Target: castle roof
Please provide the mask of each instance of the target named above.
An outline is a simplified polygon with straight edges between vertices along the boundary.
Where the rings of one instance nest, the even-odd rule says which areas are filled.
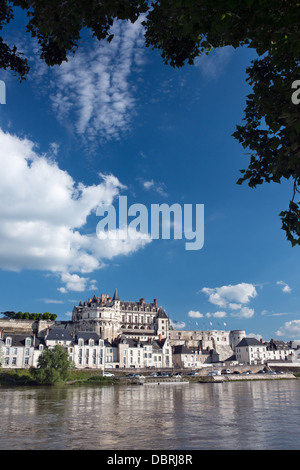
[[[113,298],[112,300],[115,301],[120,301],[119,295],[118,294],[117,289],[116,287]]]
[[[160,307],[158,311],[157,318],[167,318],[167,316],[163,308]]]

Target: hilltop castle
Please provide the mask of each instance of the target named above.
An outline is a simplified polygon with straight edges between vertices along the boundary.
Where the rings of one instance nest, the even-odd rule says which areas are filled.
[[[72,328],[74,333],[81,331],[94,331],[102,338],[111,342],[119,337],[146,341],[150,338],[155,339],[166,339],[169,328],[169,320],[164,310],[158,306],[156,298],[152,303],[145,303],[144,297],[137,301],[121,301],[116,288],[112,299],[108,294],[102,294],[100,297],[94,296],[83,303],[80,301],[79,305],[74,307],[72,314]]]
[[[8,353],[20,350],[17,356],[11,357],[9,353],[5,357],[5,364],[8,368],[11,365],[22,367],[22,344],[29,343],[33,346],[33,353],[27,357],[25,365],[35,364],[38,356],[44,347],[51,347],[55,344],[61,344],[68,348],[70,356],[77,366],[104,367],[104,363],[116,367],[171,367],[173,363],[178,367],[200,367],[204,363],[218,362],[227,360],[233,356],[236,346],[246,335],[244,330],[224,331],[219,330],[201,331],[174,330],[171,325],[168,317],[164,309],[158,305],[157,298],[148,304],[143,297],[138,301],[125,301],[120,299],[116,288],[112,297],[106,294],[96,295],[74,306],[71,321],[0,319],[0,341],[7,343],[19,345],[13,348],[5,348]],[[84,353],[82,343],[87,348],[93,348]]]

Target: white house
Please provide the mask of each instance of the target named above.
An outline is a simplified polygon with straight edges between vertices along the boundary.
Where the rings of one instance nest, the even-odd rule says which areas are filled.
[[[170,368],[173,366],[172,355],[172,349],[168,339],[158,339],[160,340],[154,340],[142,341],[134,339],[122,338],[118,344],[119,364],[119,368]]]
[[[72,342],[68,347],[69,356],[74,363],[76,368],[95,368],[104,370],[105,360],[105,349],[104,340],[99,337],[95,332],[78,332],[75,338]]]
[[[271,339],[270,342],[265,343],[267,348],[267,357],[268,361],[281,361],[279,362],[285,361],[292,360],[293,350],[288,344],[283,341],[278,341]]]
[[[34,335],[18,334],[4,334],[1,339],[1,360],[3,369],[10,368],[23,368],[36,367],[39,356],[45,347],[44,341]]]
[[[235,349],[236,360],[237,359],[239,363],[252,365],[253,364],[263,364],[267,362],[267,346],[256,339],[251,337],[244,337],[237,345]]]
[[[173,347],[173,358],[174,366],[178,368],[201,368],[203,364],[203,358],[202,353],[197,351],[193,351],[184,345],[178,345]]]

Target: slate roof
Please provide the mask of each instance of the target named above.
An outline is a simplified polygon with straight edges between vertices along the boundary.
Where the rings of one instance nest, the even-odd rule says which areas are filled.
[[[253,346],[263,346],[263,344],[255,338],[249,337],[245,337],[240,341],[236,347]]]
[[[11,343],[10,347],[25,347],[25,342],[26,338],[30,338],[31,340],[31,346],[33,346],[33,339],[34,341],[34,348],[38,348],[40,344],[45,344],[43,338],[37,337],[32,336],[34,335],[22,334],[4,334],[3,337],[3,342],[5,345],[6,338],[11,338]]]
[[[115,301],[120,301],[119,295],[118,294],[117,289],[116,287],[113,298],[112,300]]]
[[[73,339],[69,332],[65,329],[54,328],[50,329],[49,333],[46,338],[48,340],[61,340],[72,341]]]
[[[157,318],[167,318],[167,316],[163,308],[160,307],[158,311]]]
[[[76,336],[77,342],[79,339],[83,339],[85,344],[89,344],[88,343],[91,338],[96,343],[98,342],[100,338],[98,334],[96,332],[82,331],[80,332],[78,332]]]

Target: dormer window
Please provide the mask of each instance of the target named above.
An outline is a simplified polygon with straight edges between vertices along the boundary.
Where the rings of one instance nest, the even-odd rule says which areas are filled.
[[[6,338],[6,346],[11,346],[12,341],[10,337]]]
[[[89,341],[89,346],[94,346],[94,341],[95,340],[91,339]]]
[[[85,345],[84,344],[84,342],[82,338],[81,337],[78,341],[78,345],[81,346]]]
[[[31,346],[31,339],[30,338],[26,338],[25,342],[26,346]]]

